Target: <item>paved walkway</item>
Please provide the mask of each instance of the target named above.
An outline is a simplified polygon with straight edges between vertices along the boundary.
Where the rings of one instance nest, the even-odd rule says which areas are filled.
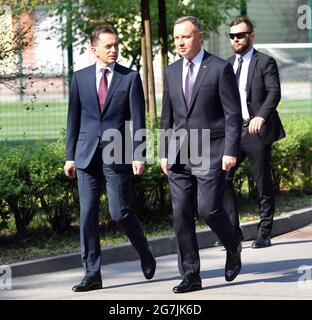
[[[143,278],[138,261],[134,261],[111,264],[102,266],[103,289],[86,293],[75,293],[71,291],[71,287],[79,282],[83,275],[81,268],[51,273],[14,278],[12,282],[13,286],[12,290],[0,290],[0,299],[29,299],[33,300],[48,299],[83,299],[106,300],[204,300],[220,299],[257,300],[267,299],[271,300],[278,299],[312,299],[312,282],[311,278],[312,262],[312,224],[303,228],[272,239],[272,246],[264,249],[251,249],[251,242],[244,242],[242,254],[243,267],[240,275],[231,283],[224,282],[224,274],[225,252],[221,247],[214,247],[200,250],[203,285],[203,290],[184,294],[172,294],[172,288],[180,282],[175,254],[158,257],[156,274],[153,280],[147,281]]]

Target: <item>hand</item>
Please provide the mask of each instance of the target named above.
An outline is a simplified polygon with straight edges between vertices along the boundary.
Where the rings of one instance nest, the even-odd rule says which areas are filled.
[[[75,163],[72,161],[66,161],[65,165],[64,166],[64,171],[65,175],[71,179],[74,179],[76,176],[76,172]]]
[[[143,163],[139,161],[134,161],[132,162],[133,174],[136,175],[141,175],[143,173],[144,169],[144,163]]]
[[[161,168],[164,174],[167,175],[168,175],[168,160],[166,159],[161,159]]]
[[[257,116],[252,119],[251,120],[249,124],[248,130],[250,134],[255,134],[259,133],[261,129],[263,124],[266,121],[261,117]]]
[[[224,155],[222,158],[222,170],[228,171],[233,167],[234,167],[237,161],[237,157],[228,156]]]

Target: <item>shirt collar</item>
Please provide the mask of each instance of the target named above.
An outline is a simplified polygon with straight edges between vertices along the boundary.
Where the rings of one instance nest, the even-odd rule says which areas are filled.
[[[204,50],[202,47],[200,51],[199,52],[199,53],[190,61],[194,63],[194,65],[197,65],[201,63],[203,59],[204,55]],[[185,58],[184,58],[183,62],[184,66],[188,66],[187,65],[189,62],[189,60]]]
[[[253,54],[254,50],[253,46],[247,53],[242,56],[243,60],[246,61],[250,60]],[[236,60],[240,58],[241,56],[238,54],[236,54]]]
[[[113,72],[115,67],[115,63],[112,64],[106,67],[104,67],[98,60],[96,63],[96,73],[101,73],[101,69],[104,68],[105,68],[109,71],[107,72]]]

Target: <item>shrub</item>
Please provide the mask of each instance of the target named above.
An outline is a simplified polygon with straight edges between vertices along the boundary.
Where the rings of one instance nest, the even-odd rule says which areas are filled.
[[[14,148],[3,147],[1,151],[0,168],[0,197],[2,200],[2,210],[7,204],[8,211],[2,211],[1,217],[8,219],[10,214],[14,214],[15,223],[18,236],[26,232],[28,226],[37,210],[37,202],[32,189],[32,182],[30,177],[29,166],[30,152],[26,145],[22,145]]]
[[[65,176],[63,170],[65,155],[64,139],[62,135],[58,142],[51,144],[45,141],[40,141],[36,142],[33,148],[29,167],[31,180],[32,180],[34,193],[38,199],[41,207],[45,213],[48,221],[55,232],[60,232],[69,228],[71,222],[77,213],[78,201],[76,183]]]
[[[286,137],[273,145],[272,158],[273,166],[272,166],[274,186],[276,190],[287,189],[285,190],[300,189],[303,191],[312,191],[312,117],[304,115],[299,116],[294,116],[283,119],[283,123],[286,131]]]
[[[65,136],[63,133],[57,142],[51,144],[46,141],[38,141],[31,147],[24,145],[14,147],[2,146],[0,152],[0,230],[7,226],[7,222],[13,214],[18,234],[24,233],[34,215],[39,213],[39,209],[44,212],[53,230],[59,232],[68,228],[72,219],[78,218],[78,209],[79,205],[77,185],[76,180],[70,180],[64,174],[63,169],[65,158]],[[273,145],[272,156],[273,164],[272,168],[274,185],[276,190],[286,190],[299,189],[312,192],[312,177],[311,173],[312,161],[312,117],[305,116],[287,118],[283,122],[287,136]],[[145,223],[157,223],[170,220],[171,204],[170,192],[166,176],[162,174],[159,163],[146,165],[143,176],[133,176],[133,208]],[[256,187],[250,172],[250,163],[244,162],[237,171],[234,182],[238,192],[248,191],[250,196],[256,194]],[[148,139],[148,155],[153,151],[157,160],[158,139],[156,138],[157,132],[153,130],[154,139]],[[100,206],[102,216],[107,220],[108,216],[106,195],[102,195]]]

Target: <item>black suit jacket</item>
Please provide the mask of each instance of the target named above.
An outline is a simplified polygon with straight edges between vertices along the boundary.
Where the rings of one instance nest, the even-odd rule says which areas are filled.
[[[265,122],[259,134],[260,137],[264,143],[269,144],[286,136],[276,109],[280,100],[281,96],[280,82],[278,70],[276,62],[273,58],[254,49],[254,51],[250,62],[247,80],[246,97],[247,95],[247,105],[249,113],[251,117],[259,116],[263,118]],[[228,59],[228,60],[233,66],[235,61],[235,54]]]
[[[88,166],[101,140],[103,147],[107,146],[115,138],[111,137],[106,139],[108,141],[102,141],[103,133],[117,133],[116,138],[121,138],[122,142],[122,162],[118,164],[125,165],[125,153],[127,153],[127,163],[131,164],[132,158],[132,153],[126,152],[129,148],[129,137],[130,139],[130,149],[134,152],[141,143],[140,139],[134,140],[131,148],[130,128],[125,126],[126,121],[132,120],[133,134],[141,129],[145,129],[145,109],[143,89],[139,73],[116,63],[115,66],[111,83],[108,92],[103,112],[101,112],[96,88],[96,66],[95,64],[74,73],[71,86],[67,123],[66,148],[66,160],[74,160],[77,168],[83,169]],[[144,160],[141,157],[134,160]],[[106,131],[113,128],[113,131]]]
[[[161,128],[166,130],[172,128],[176,132],[182,129],[187,132],[188,139],[190,136],[190,130],[195,129],[199,129],[199,153],[201,153],[201,133],[202,129],[210,129],[210,168],[220,168],[222,164],[222,155],[237,156],[238,154],[241,134],[241,110],[239,93],[235,76],[231,64],[224,60],[205,51],[194,85],[189,109],[187,109],[182,88],[182,81],[183,59],[181,59],[167,67],[165,71],[165,75],[163,101],[163,107],[161,119]],[[175,144],[166,143],[164,153],[160,156],[168,158],[168,167],[171,167],[178,155],[176,150],[170,147]]]

